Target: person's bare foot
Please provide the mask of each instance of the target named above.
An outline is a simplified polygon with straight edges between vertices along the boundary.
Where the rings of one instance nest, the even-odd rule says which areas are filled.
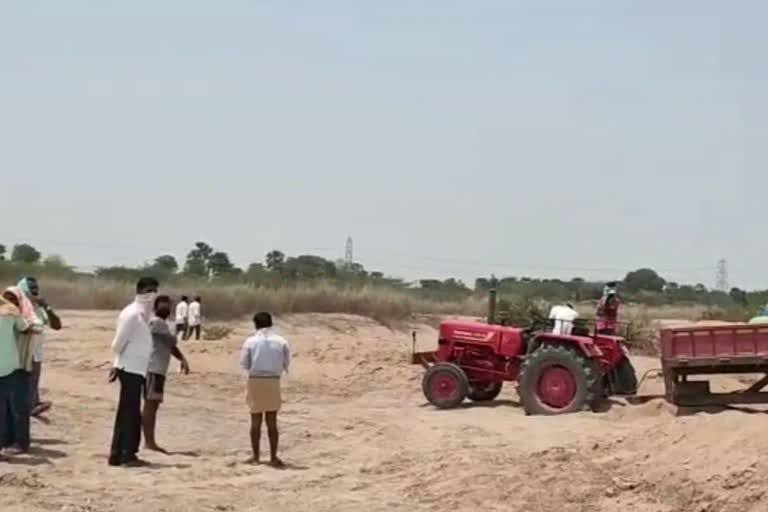
[[[245,461],[245,464],[252,465],[260,465],[260,459],[257,457],[251,457]]]
[[[170,453],[167,450],[161,447],[154,443],[150,443],[152,444],[145,444],[145,449],[149,450],[150,451],[158,452],[167,455]]]
[[[271,467],[279,469],[285,468],[285,464],[280,458],[276,457],[275,457],[273,458],[272,458],[269,464]]]

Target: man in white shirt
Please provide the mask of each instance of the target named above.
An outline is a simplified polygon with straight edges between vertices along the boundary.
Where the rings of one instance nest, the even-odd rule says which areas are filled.
[[[176,307],[175,311],[176,333],[177,339],[180,335],[182,339],[186,339],[188,328],[188,312],[189,308],[188,299],[186,296],[182,296]]]
[[[145,277],[139,280],[136,286],[136,296],[134,301],[122,310],[118,318],[116,333],[112,343],[112,350],[115,357],[110,376],[110,382],[120,379],[120,392],[110,454],[108,462],[110,466],[142,466],[147,464],[137,457],[141,441],[141,430],[142,426],[141,407],[142,392],[153,346],[153,341],[149,326],[159,285],[157,279]]]
[[[248,375],[246,400],[251,414],[251,426],[250,433],[253,456],[249,462],[258,464],[260,459],[260,444],[262,417],[267,425],[270,448],[270,464],[276,467],[282,467],[283,463],[277,456],[279,437],[277,422],[277,414],[281,407],[281,400],[280,380],[283,373],[288,371],[290,363],[290,351],[286,340],[272,331],[273,322],[270,313],[262,312],[254,316],[256,334],[245,341],[242,348],[240,359],[240,366]]]
[[[571,335],[574,321],[580,316],[570,303],[564,305],[557,305],[552,307],[550,313],[549,318],[554,321],[553,333],[563,335]]]
[[[185,339],[191,338],[192,334],[195,333],[195,339],[199,341],[200,340],[202,319],[201,299],[198,295],[188,307],[188,330]]]

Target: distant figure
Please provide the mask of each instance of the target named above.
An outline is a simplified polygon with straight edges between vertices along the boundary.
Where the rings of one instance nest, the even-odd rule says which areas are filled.
[[[175,310],[175,320],[176,324],[175,329],[176,336],[186,340],[188,329],[188,312],[189,308],[188,299],[186,296],[182,296]]]
[[[201,333],[202,319],[201,299],[198,295],[188,307],[188,330],[185,339],[190,339],[194,332],[196,340],[200,340]]]
[[[565,304],[567,305],[557,305],[552,307],[550,313],[549,318],[554,321],[553,333],[563,335],[571,335],[573,329],[574,321],[579,317],[578,313],[570,303]]]
[[[34,277],[27,277],[18,282],[17,286],[25,295],[33,307],[32,311],[42,325],[57,331],[62,328],[61,320],[41,295],[38,280]],[[51,407],[51,402],[41,402],[40,397],[39,386],[42,369],[43,355],[43,349],[45,338],[45,329],[39,329],[40,332],[33,334],[32,341],[32,367],[30,388],[31,416],[37,416]]]
[[[620,302],[617,294],[615,281],[606,285],[601,299],[597,309],[597,329],[598,333],[611,335],[615,334],[618,323],[618,314],[620,306]]]
[[[157,413],[160,405],[163,401],[166,376],[172,355],[181,362],[181,369],[184,374],[189,374],[189,366],[185,357],[177,347],[178,337],[171,332],[168,323],[168,319],[171,313],[171,299],[167,296],[162,295],[157,297],[154,308],[155,314],[148,324],[152,335],[153,347],[149,362],[145,392],[145,403],[142,418],[143,428],[145,439],[145,447],[149,450],[165,453],[169,453],[156,443],[155,432]]]
[[[110,375],[110,382],[120,381],[120,392],[109,459],[108,463],[112,466],[140,467],[147,464],[136,456],[140,448],[142,427],[141,406],[142,392],[153,346],[153,341],[149,326],[149,322],[152,316],[159,285],[158,281],[150,277],[144,277],[139,280],[136,286],[136,296],[134,301],[122,310],[118,318],[116,332],[112,345],[115,360]]]
[[[270,464],[276,467],[282,467],[283,463],[278,457],[279,434],[277,424],[277,416],[282,403],[280,383],[282,374],[288,371],[290,363],[290,349],[285,339],[273,332],[272,328],[273,324],[271,314],[262,312],[254,315],[255,335],[247,339],[243,345],[240,358],[240,366],[248,375],[246,400],[251,414],[250,436],[253,456],[248,462],[258,464],[260,460],[260,443],[262,418],[264,418],[267,426],[270,446]]]

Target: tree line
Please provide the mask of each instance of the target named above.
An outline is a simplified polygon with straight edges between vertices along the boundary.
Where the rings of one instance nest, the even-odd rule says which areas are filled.
[[[143,274],[152,274],[168,280],[182,278],[241,283],[265,286],[279,286],[286,283],[317,281],[331,281],[345,286],[366,285],[386,286],[401,289],[420,296],[440,300],[457,300],[484,295],[493,287],[502,295],[543,298],[550,301],[565,300],[577,301],[596,300],[601,296],[604,283],[576,277],[569,280],[527,277],[477,277],[472,288],[458,279],[423,279],[411,282],[388,276],[379,271],[370,271],[360,264],[328,259],[312,254],[289,256],[279,250],[272,250],[265,255],[262,261],[256,261],[243,268],[237,267],[226,253],[205,242],[196,242],[181,263],[172,254],[163,254],[140,266],[112,266],[96,268],[95,276],[130,281]],[[709,289],[703,284],[682,284],[666,280],[653,269],[643,268],[630,272],[617,281],[624,299],[649,304],[680,303],[694,303],[724,306],[743,306],[761,304],[768,300],[768,290],[750,292],[737,288],[726,291]],[[5,246],[0,245],[0,262],[15,264],[34,265],[54,271],[76,273],[60,256],[54,255],[43,257],[42,253],[29,243],[14,245],[9,256]]]

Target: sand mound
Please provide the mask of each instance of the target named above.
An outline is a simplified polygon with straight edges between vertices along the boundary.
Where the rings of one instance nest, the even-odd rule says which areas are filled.
[[[286,404],[281,416],[283,457],[293,465],[285,473],[241,464],[248,455],[248,417],[244,408],[243,385],[235,364],[240,343],[251,331],[247,323],[239,324],[227,340],[184,344],[194,373],[186,377],[170,374],[166,401],[160,411],[159,438],[176,456],[146,455],[155,466],[135,471],[107,468],[105,459],[111,431],[116,388],[104,384],[114,315],[110,313],[65,312],[66,329],[50,338],[43,380],[47,395],[56,402],[47,424],[35,422],[33,454],[0,464],[0,509],[6,512],[56,510],[142,512],[311,510],[315,512],[489,510],[644,512],[674,511],[757,512],[766,510],[766,465],[759,457],[768,450],[764,413],[756,409],[679,411],[657,397],[635,406],[618,399],[604,414],[587,412],[561,417],[527,417],[518,406],[513,384],[506,386],[497,402],[441,412],[425,405],[420,389],[421,369],[407,364],[411,343],[410,330],[393,331],[370,320],[344,315],[298,315],[280,319],[278,327],[291,342],[296,363],[285,383]],[[416,324],[420,350],[434,346],[434,327]],[[648,377],[640,392],[658,396],[663,388],[660,378]],[[655,358],[634,358],[639,374],[658,366]],[[736,377],[715,382],[726,387],[742,382]]]

